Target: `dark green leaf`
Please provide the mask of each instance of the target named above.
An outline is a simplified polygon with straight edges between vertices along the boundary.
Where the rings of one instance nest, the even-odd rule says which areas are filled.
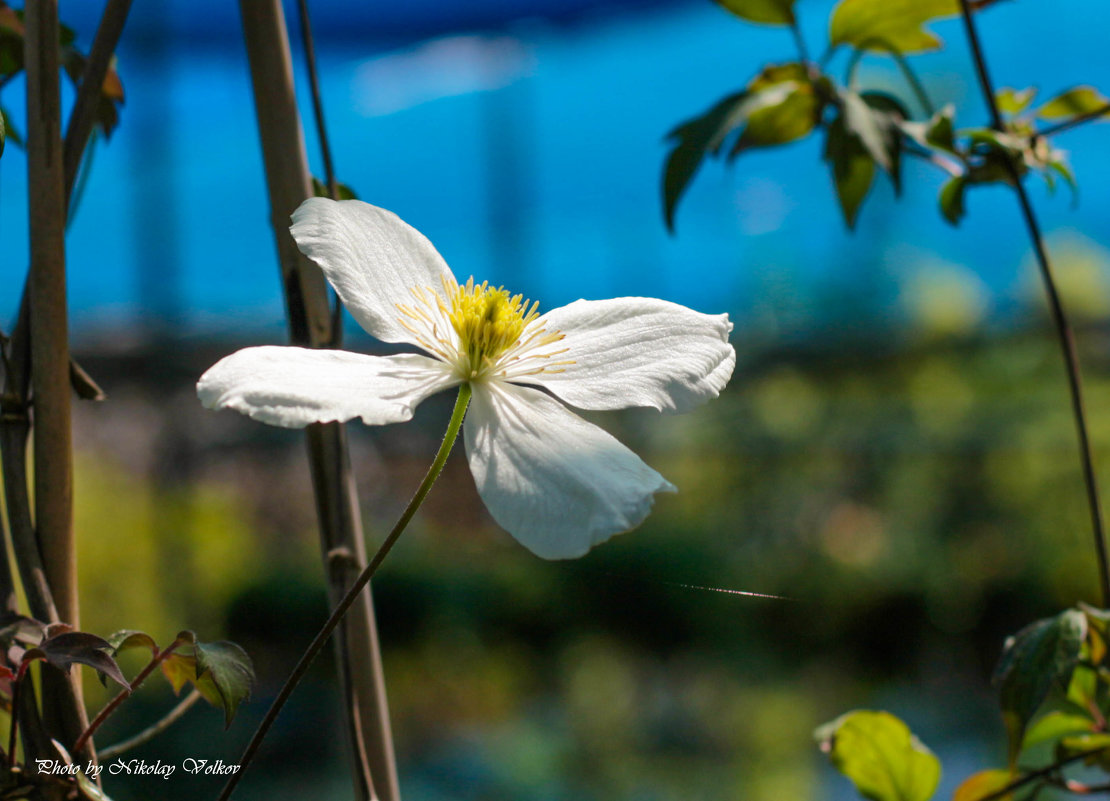
[[[795,0],[714,0],[721,6],[742,18],[754,22],[774,24],[792,24],[796,21],[793,9]]]
[[[861,710],[851,712],[820,728],[816,733],[822,749],[828,754],[834,766],[853,783],[860,794],[871,801],[928,801],[936,789],[941,771],[939,760],[916,738],[902,721],[886,712]]]
[[[845,44],[861,49],[876,50],[891,50],[901,53],[910,53],[938,49],[941,41],[923,27],[927,22],[943,17],[960,14],[958,0],[842,0],[833,12],[830,27],[830,39],[833,46]]]
[[[1080,610],[1069,609],[1054,617],[1038,621],[1024,628],[1006,641],[1001,658],[995,672],[995,682],[999,688],[1000,702],[1010,741],[1010,758],[1012,763],[1018,755],[1026,728],[1053,688],[1065,693],[1078,661],[1087,631],[1087,618]]]
[[[820,102],[811,83],[787,82],[752,94],[748,110],[747,125],[730,153],[733,158],[746,149],[784,144],[803,138],[815,128],[819,119]]]
[[[667,159],[664,172],[663,193],[665,221],[669,230],[674,231],[674,217],[678,202],[706,155],[712,151],[711,142],[722,140],[730,130],[729,126],[735,110],[742,105],[748,93],[742,92],[724,98],[703,115],[682,124],[673,130],[667,137],[677,141]]]
[[[11,116],[6,109],[0,107],[0,115],[3,119],[6,140],[18,147],[24,147],[25,143],[24,138],[15,126],[11,123]]]
[[[355,192],[347,185],[341,183],[337,183],[337,200],[344,200],[359,199]],[[318,179],[314,177],[312,179],[314,195],[318,197],[330,197],[330,193],[327,185]]]
[[[954,124],[955,107],[950,104],[936,112],[927,122],[916,122],[904,121],[899,124],[905,134],[923,146],[939,149],[951,153],[957,152]]]
[[[160,666],[176,693],[187,683],[192,683],[207,701],[225,712],[225,724],[229,726],[241,702],[249,697],[254,680],[253,666],[248,656],[242,648],[231,642],[202,643],[194,641],[193,645],[184,645],[163,661]]]
[[[1060,119],[1092,113],[1110,104],[1110,100],[1091,86],[1080,86],[1068,90],[1055,97],[1036,110],[1036,115],[1044,119]]]
[[[862,97],[854,92],[843,90],[840,95],[843,111],[841,118],[848,133],[854,135],[872,158],[874,162],[890,173],[894,167],[895,151],[898,140],[898,132],[893,118],[887,112],[875,109]]]
[[[1096,727],[1095,722],[1087,715],[1057,710],[1041,716],[1028,727],[1023,737],[1021,751],[1046,742],[1053,742],[1067,736],[1090,732]]]
[[[824,156],[830,164],[838,200],[848,228],[854,229],[860,207],[870,189],[874,179],[875,167],[873,160],[856,137],[846,132],[843,117],[839,117],[829,125]]]
[[[1032,102],[1037,92],[1036,87],[1029,87],[1023,90],[1019,91],[1009,87],[1004,87],[996,92],[995,98],[999,109],[1002,113],[1012,115],[1018,114],[1025,110]]]
[[[957,225],[966,213],[964,199],[967,182],[966,176],[955,176],[946,182],[942,188],[939,197],[939,203],[942,214],[947,221],[953,225]]]
[[[91,634],[80,632],[65,632],[44,641],[37,647],[27,651],[23,658],[25,662],[32,659],[43,659],[66,673],[72,664],[79,663],[92,667],[111,678],[129,691],[129,685],[115,661],[105,652],[111,649],[111,644],[102,638]]]
[[[225,714],[225,725],[230,726],[237,709],[241,702],[249,698],[255,677],[250,658],[242,648],[234,643],[225,641],[206,644],[196,643],[196,664],[198,680],[209,679],[219,695]]]

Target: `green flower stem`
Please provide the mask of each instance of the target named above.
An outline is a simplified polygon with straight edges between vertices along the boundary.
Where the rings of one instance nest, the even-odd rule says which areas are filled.
[[[373,576],[420,506],[443,469],[461,428],[472,393],[470,385],[464,382],[460,387],[453,412],[441,445],[432,464],[419,487],[389,534],[304,652],[259,725],[239,761],[239,770],[231,776],[218,797],[218,801],[228,800],[282,708],[313,661],[337,627],[350,607]]]

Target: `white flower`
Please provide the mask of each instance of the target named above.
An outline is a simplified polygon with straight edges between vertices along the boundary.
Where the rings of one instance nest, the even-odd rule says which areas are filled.
[[[275,346],[246,348],[222,360],[203,375],[198,384],[198,396],[208,408],[231,408],[267,423],[287,427],[360,418],[369,426],[409,420],[418,404],[432,394],[469,381],[474,395],[463,428],[467,457],[481,497],[495,520],[532,551],[544,558],[575,558],[615,534],[638,526],[649,513],[655,493],[676,489],[609,434],[577,416],[559,401],[580,409],[601,410],[637,406],[682,412],[720,394],[736,364],[727,315],[706,315],[667,301],[640,297],[575,302],[542,315],[522,297],[469,280],[461,286],[427,238],[389,212],[360,201],[306,200],[293,215],[292,233],[300,249],[320,266],[353,317],[378,340],[414,344],[426,353],[381,357],[338,351]]]

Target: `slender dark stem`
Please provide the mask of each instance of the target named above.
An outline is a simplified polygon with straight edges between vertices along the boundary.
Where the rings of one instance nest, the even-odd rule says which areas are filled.
[[[16,759],[16,748],[19,719],[18,713],[20,702],[21,689],[26,672],[27,663],[23,663],[18,668],[12,684],[12,714],[11,714],[7,756],[9,769],[15,766]]]
[[[462,384],[460,388],[450,422],[441,445],[431,466],[413,497],[380,547],[338,604],[303,654],[268,710],[239,761],[239,770],[229,778],[217,801],[228,801],[259,747],[284,705],[311,664],[341,621],[347,611],[373,576],[422,503],[444,466],[460,430],[471,395],[470,384]]]
[[[1092,525],[1099,570],[1101,594],[1103,607],[1110,607],[1110,560],[1103,523],[1099,493],[1083,398],[1081,374],[1074,334],[1067,317],[1055,282],[1040,226],[1016,165],[1008,159],[1005,163],[1009,172],[1034,249],[1049,301],[1052,316],[1063,353],[1079,443],[1081,461]],[[995,130],[1003,131],[1003,122],[974,20],[969,0],[960,0],[962,14],[978,78]]]
[[[979,801],[993,801],[1008,796],[1015,791],[1029,784],[1053,775],[1064,767],[1103,753],[1107,751],[1107,747],[1103,746],[1074,754],[1037,770],[1029,772],[1005,786],[982,797]]]
[[[811,61],[808,49],[796,18],[791,22],[790,27],[799,55],[801,61],[807,63]]]
[[[103,762],[152,740],[184,716],[189,709],[203,697],[195,688],[161,719],[147,728],[132,737],[113,745],[98,749],[98,757]]]
[[[338,184],[336,179],[329,140],[326,130],[322,99],[318,76],[314,43],[308,8],[308,0],[298,0],[302,39],[311,92],[314,115],[324,166],[326,183],[330,197],[334,200],[338,200]]]
[[[65,181],[65,192],[67,204],[72,194],[80,163],[95,121],[97,109],[102,99],[102,87],[128,15],[132,0],[108,0],[90,50],[66,130],[64,149]]]
[[[79,753],[84,746],[108,717],[142,684],[149,675],[182,645],[184,641],[178,639],[154,656],[150,661],[132,680],[127,690],[122,690],[110,701],[106,704],[80,735],[73,747],[73,753]]]
[[[1098,108],[1084,113],[1038,131],[1038,136],[1049,137],[1061,133],[1102,117],[1110,113],[1110,102]]]

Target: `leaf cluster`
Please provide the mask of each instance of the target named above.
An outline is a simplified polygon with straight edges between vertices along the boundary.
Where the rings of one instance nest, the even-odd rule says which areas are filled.
[[[1110,612],[1082,605],[1028,625],[1006,640],[994,677],[1008,738],[1008,765],[977,772],[959,786],[952,801],[989,801],[1014,797],[1018,791],[1051,787],[1083,796],[1110,788],[1106,782],[1095,785],[1066,778],[1064,769],[1078,763],[1110,773]],[[929,801],[940,777],[940,764],[900,720],[884,712],[855,711],[819,728],[816,737],[836,768],[852,781],[861,796],[872,801]]]
[[[22,10],[13,8],[4,1],[0,0],[0,88],[16,78],[24,69],[24,48],[25,30]],[[112,134],[119,122],[119,108],[124,104],[125,94],[121,79],[113,63],[108,70],[103,83],[95,116],[95,128],[107,138]],[[76,46],[76,32],[62,23],[59,27],[59,43],[61,64],[64,72],[74,87],[80,86],[88,56]],[[24,142],[22,135],[11,123],[11,116],[4,107],[0,107],[0,156],[7,140],[18,146],[23,146]]]
[[[703,162],[710,157],[732,161],[747,151],[788,144],[813,135],[824,135],[823,154],[846,225],[852,229],[879,172],[887,174],[897,195],[902,189],[902,161],[908,155],[940,168],[948,176],[939,193],[939,207],[944,219],[955,225],[965,214],[967,188],[992,183],[1012,184],[1032,171],[1042,176],[1052,190],[1061,179],[1075,191],[1077,184],[1064,152],[1051,145],[1049,134],[1110,112],[1110,102],[1091,86],[1070,88],[1030,112],[1035,89],[1000,91],[997,101],[1003,115],[998,127],[957,129],[953,106],[935,110],[906,56],[939,48],[942,42],[925,27],[929,22],[960,13],[957,0],[843,0],[832,10],[826,54],[818,63],[809,59],[797,25],[793,0],[717,0],[720,5],[747,21],[792,27],[799,43],[799,60],[766,66],[741,90],[725,97],[703,113],[676,126],[667,137],[672,146],[665,163],[662,189],[665,222],[673,232],[678,204]],[[897,61],[923,112],[917,119],[906,101],[890,93],[861,89],[855,78],[860,59],[867,53],[885,54]],[[826,69],[833,55],[843,47],[852,51],[845,80],[839,83]]]

